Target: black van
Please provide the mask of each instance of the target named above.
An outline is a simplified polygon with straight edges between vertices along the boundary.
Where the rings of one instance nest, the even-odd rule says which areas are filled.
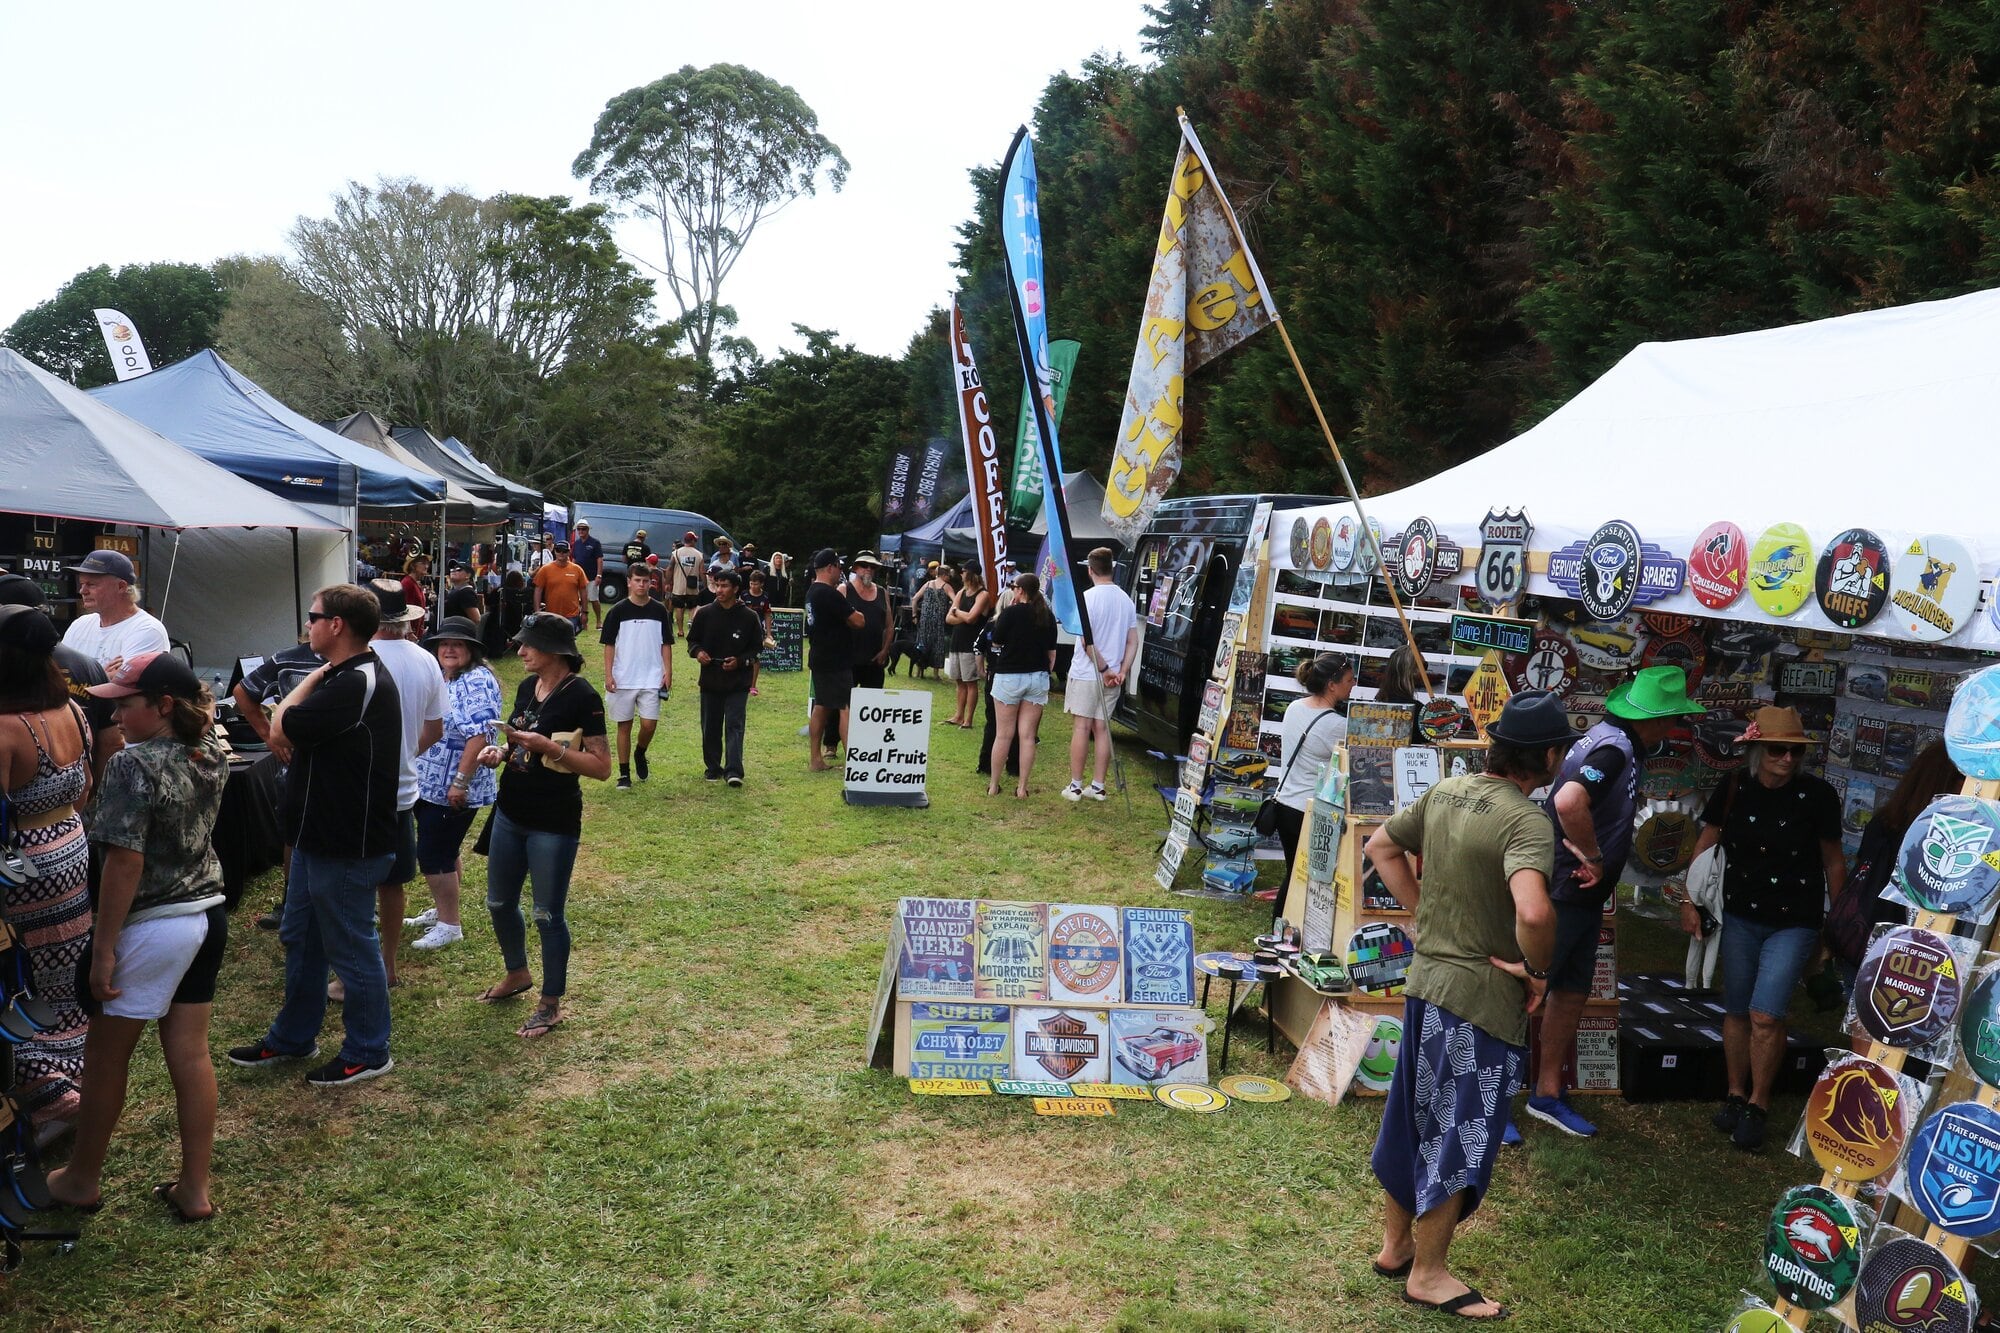
[[[1335,496],[1250,494],[1169,499],[1161,504],[1125,562],[1128,584],[1144,626],[1137,692],[1123,694],[1116,717],[1151,745],[1173,754],[1182,754],[1197,722],[1204,686],[1210,677],[1223,619],[1244,553],[1254,512],[1260,503],[1271,503],[1275,512],[1333,503]],[[1168,578],[1161,624],[1147,617],[1156,592]]]

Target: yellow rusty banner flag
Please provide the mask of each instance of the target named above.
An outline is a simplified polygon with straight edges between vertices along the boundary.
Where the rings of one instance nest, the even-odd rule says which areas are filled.
[[[1182,118],[1182,132],[1102,509],[1103,520],[1129,549],[1178,474],[1182,461],[1182,420],[1185,377],[1275,320],[1276,310],[1252,256],[1239,240],[1232,212],[1190,124]]]

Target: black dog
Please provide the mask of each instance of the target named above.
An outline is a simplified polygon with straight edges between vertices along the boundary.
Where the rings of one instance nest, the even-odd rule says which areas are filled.
[[[885,667],[886,674],[896,674],[900,663],[907,657],[914,665],[920,661],[917,642],[913,637],[899,635],[892,639]]]

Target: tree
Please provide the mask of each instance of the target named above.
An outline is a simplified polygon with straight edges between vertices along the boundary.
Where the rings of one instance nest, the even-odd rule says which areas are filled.
[[[705,366],[711,362],[721,288],[758,224],[799,196],[815,194],[822,169],[836,192],[844,185],[849,165],[836,146],[819,132],[816,114],[793,89],[737,64],[716,64],[701,70],[691,66],[610,99],[597,120],[589,147],[573,161],[574,175],[589,179],[591,193],[619,200],[659,225],[665,262],[658,268],[677,304],[696,359]]]
[[[171,364],[212,345],[228,300],[222,284],[209,269],[194,264],[158,263],[124,266],[115,273],[105,264],[74,275],[52,298],[23,313],[0,337],[0,341],[79,387],[89,388],[115,381],[115,375],[92,309],[103,307],[117,308],[133,321],[155,367]]]

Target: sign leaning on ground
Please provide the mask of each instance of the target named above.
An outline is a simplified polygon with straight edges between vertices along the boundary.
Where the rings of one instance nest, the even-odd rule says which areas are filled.
[[[848,745],[845,763],[844,799],[848,804],[929,807],[926,789],[932,696],[928,691],[855,689],[851,695]]]

